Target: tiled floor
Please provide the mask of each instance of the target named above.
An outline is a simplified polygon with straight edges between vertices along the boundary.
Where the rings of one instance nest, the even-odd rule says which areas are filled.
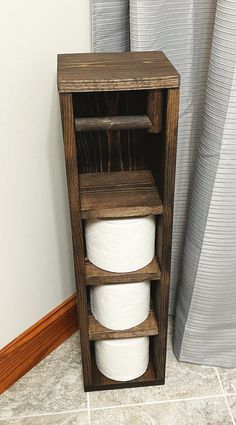
[[[87,394],[83,392],[81,362],[78,351],[79,341],[78,334],[75,334],[27,374],[0,397],[0,425],[78,425],[190,425],[236,425],[236,369],[222,369],[177,362],[171,350],[171,340],[169,342],[166,385],[162,387],[152,387],[133,389],[98,392]]]

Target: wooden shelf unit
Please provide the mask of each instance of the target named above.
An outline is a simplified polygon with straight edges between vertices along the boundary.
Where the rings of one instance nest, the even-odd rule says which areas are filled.
[[[84,382],[84,387],[86,391],[164,384],[165,377],[166,347],[172,226],[179,94],[179,75],[162,52],[126,52],[121,53],[73,54],[58,55],[58,81],[68,186],[73,245],[75,274],[78,297],[78,311]],[[113,218],[146,216],[150,214],[156,216],[156,252],[153,261],[145,267],[137,271],[126,273],[113,273],[102,270],[90,263],[86,257],[83,232],[84,220],[95,218]],[[136,327],[123,331],[110,330],[98,323],[91,313],[88,302],[90,285],[117,284],[139,282],[145,280],[151,280],[152,305],[148,318]],[[129,338],[150,335],[150,360],[148,368],[144,375],[134,380],[126,382],[112,381],[101,374],[97,369],[94,358],[94,341],[100,339]]]

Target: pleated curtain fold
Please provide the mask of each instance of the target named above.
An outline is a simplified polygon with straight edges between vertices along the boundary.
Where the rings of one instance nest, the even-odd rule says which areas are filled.
[[[191,362],[229,367],[236,367],[236,2],[231,0],[131,0],[92,0],[92,35],[94,51],[124,51],[163,50],[181,74],[181,90],[177,161],[172,257],[170,313],[176,316],[175,325],[174,351],[178,359]]]

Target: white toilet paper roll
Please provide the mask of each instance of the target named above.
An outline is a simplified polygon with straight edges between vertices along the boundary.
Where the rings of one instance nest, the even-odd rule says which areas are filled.
[[[137,270],[145,266],[151,262],[154,256],[155,230],[155,220],[154,216],[147,216],[147,217],[116,219],[107,220],[103,219],[95,219],[87,220],[85,224],[85,236],[87,252],[87,256],[91,263],[102,269],[113,272],[128,272]]]
[[[148,366],[149,356],[149,337],[140,337],[138,338],[134,338],[111,340],[103,340],[95,342],[95,358],[97,366],[101,373],[110,379],[121,381],[126,381],[134,379],[142,375],[146,370]]]
[[[92,313],[99,322],[104,326],[110,329],[117,330],[121,330],[128,329],[141,323],[146,319],[149,313],[150,305],[150,281],[143,281],[145,282],[132,283],[128,284],[128,283],[113,285],[92,286],[90,296]]]

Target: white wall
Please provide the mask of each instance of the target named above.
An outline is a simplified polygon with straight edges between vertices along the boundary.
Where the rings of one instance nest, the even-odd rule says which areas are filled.
[[[56,83],[56,54],[66,52],[90,52],[90,0],[42,0],[37,2],[30,0],[13,0],[8,2],[2,2],[0,18],[1,37],[0,44],[1,63],[0,72],[0,192],[1,199],[0,213],[0,347],[5,345],[67,298],[75,291],[72,258],[64,159]]]

